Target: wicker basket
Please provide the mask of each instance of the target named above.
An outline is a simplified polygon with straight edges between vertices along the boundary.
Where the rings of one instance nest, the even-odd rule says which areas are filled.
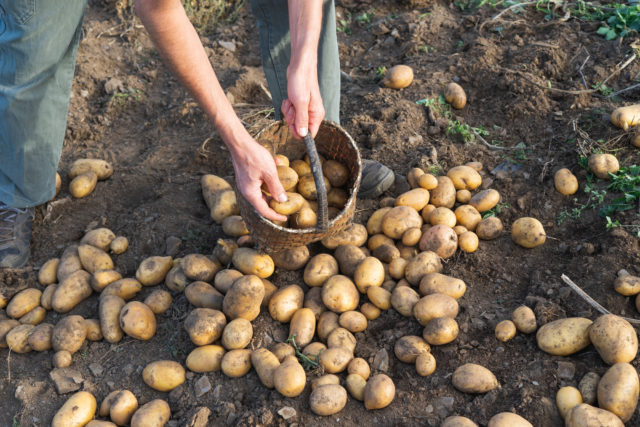
[[[317,228],[297,229],[282,227],[275,224],[261,216],[236,188],[237,199],[241,214],[253,238],[260,249],[269,252],[274,252],[298,246],[302,246],[320,240],[327,235],[332,235],[344,229],[351,221],[355,212],[356,198],[360,183],[362,164],[359,151],[354,141],[344,129],[334,122],[323,121],[315,140],[317,150],[324,158],[339,161],[349,169],[349,179],[347,183],[349,195],[348,201],[340,213],[328,222],[326,233]],[[254,138],[262,145],[266,147],[274,154],[282,154],[291,159],[299,159],[303,157],[306,151],[304,142],[294,138],[286,124],[278,120],[264,129]]]

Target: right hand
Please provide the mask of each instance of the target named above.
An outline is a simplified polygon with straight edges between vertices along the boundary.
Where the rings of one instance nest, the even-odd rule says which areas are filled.
[[[253,140],[252,140],[246,149],[236,151],[231,154],[235,172],[236,186],[242,194],[255,208],[257,212],[266,218],[272,220],[286,221],[287,217],[276,212],[270,208],[261,189],[263,183],[265,184],[273,198],[279,201],[286,201],[287,197],[284,189],[278,177],[276,166],[276,161],[269,151]]]

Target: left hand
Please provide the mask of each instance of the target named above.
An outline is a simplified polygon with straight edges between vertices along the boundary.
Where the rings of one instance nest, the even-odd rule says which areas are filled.
[[[325,115],[325,110],[321,98],[317,76],[317,68],[315,64],[311,65],[297,65],[291,64],[287,70],[287,84],[288,98],[283,101],[281,109],[284,117],[290,128],[292,133],[298,138],[303,138],[309,131],[314,138],[317,133],[321,123]]]

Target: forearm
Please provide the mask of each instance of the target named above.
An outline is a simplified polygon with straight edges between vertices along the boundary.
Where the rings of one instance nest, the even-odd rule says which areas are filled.
[[[184,87],[189,91],[210,118],[232,152],[243,149],[239,145],[246,141],[245,130],[224,93],[215,74],[200,40],[193,26],[190,22],[179,0],[135,0],[136,11],[165,62]]]
[[[291,66],[306,65],[317,69],[318,44],[322,27],[322,0],[288,0],[290,32],[291,44]]]

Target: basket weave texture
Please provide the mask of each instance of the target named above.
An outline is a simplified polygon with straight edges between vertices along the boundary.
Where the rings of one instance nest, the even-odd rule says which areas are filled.
[[[278,226],[260,215],[236,187],[236,194],[240,212],[249,230],[259,249],[268,252],[275,252],[294,247],[301,246],[320,240],[325,236],[332,235],[346,228],[352,220],[355,210],[357,193],[360,185],[362,164],[359,150],[350,135],[336,123],[324,120],[315,138],[318,153],[326,159],[339,161],[346,166],[349,171],[349,177],[347,184],[349,197],[345,206],[336,217],[330,220],[328,229],[326,233],[319,233],[317,228],[295,229]],[[291,159],[301,159],[306,152],[304,142],[294,138],[287,125],[282,121],[277,121],[260,131],[255,138],[257,142],[269,149],[273,155],[282,154]]]

